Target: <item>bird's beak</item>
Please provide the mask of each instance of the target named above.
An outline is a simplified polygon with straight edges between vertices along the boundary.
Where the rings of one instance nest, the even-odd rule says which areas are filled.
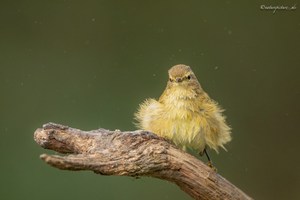
[[[182,78],[178,78],[180,77],[176,78],[176,81],[177,83],[182,82]]]

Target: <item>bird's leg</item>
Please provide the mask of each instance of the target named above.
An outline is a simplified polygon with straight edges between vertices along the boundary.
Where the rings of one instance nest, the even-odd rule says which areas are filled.
[[[205,154],[208,160],[208,166],[212,167],[212,165],[213,167],[212,162],[206,150],[206,149],[205,147],[203,152],[205,153]]]
[[[213,165],[211,160],[206,150],[206,149],[205,147],[203,151],[199,153],[201,157],[205,152],[206,158],[207,156],[208,161],[207,165],[213,169],[214,171],[218,171],[217,170]]]

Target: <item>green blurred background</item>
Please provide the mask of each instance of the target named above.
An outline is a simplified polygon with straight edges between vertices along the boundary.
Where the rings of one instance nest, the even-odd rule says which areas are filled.
[[[101,128],[127,130],[134,130],[133,114],[140,103],[146,98],[151,97],[158,98],[164,89],[167,81],[167,70],[174,64],[184,63],[192,67],[204,89],[225,108],[229,123],[233,129],[233,141],[227,145],[228,152],[222,151],[218,155],[210,150],[211,156],[220,174],[256,199],[300,199],[299,113],[300,91],[299,71],[300,51],[300,22],[299,7],[294,11],[278,11],[274,14],[270,11],[260,10],[260,5],[294,5],[298,1],[250,1],[246,2],[236,1],[151,1],[56,1],[0,1],[0,156],[0,199],[135,199],[191,199],[175,185],[158,179],[148,178],[135,179],[127,177],[102,176],[86,171],[79,172],[63,171],[50,167],[38,158],[43,152],[54,153],[40,148],[33,140],[34,130],[47,122],[55,122],[86,130]]]

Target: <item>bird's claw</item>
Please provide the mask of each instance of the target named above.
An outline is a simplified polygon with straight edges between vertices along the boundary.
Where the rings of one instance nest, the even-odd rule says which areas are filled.
[[[207,164],[208,166],[216,172],[217,172],[217,168],[213,166],[212,162],[210,161],[208,161]]]

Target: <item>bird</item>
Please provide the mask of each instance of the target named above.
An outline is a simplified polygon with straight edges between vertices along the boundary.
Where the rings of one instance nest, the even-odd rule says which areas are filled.
[[[141,103],[136,113],[134,114],[136,122],[138,128],[152,132],[159,136],[171,141],[178,147],[184,150],[191,149],[196,151],[202,156],[205,152],[210,166],[212,166],[211,160],[206,150],[208,147],[214,150],[218,153],[219,147],[220,147],[227,151],[224,145],[231,141],[231,129],[227,123],[221,107],[217,102],[210,98],[208,94],[202,88],[195,74],[189,66],[183,64],[179,64],[172,67],[168,71],[169,79],[166,88],[158,100],[150,98]]]

